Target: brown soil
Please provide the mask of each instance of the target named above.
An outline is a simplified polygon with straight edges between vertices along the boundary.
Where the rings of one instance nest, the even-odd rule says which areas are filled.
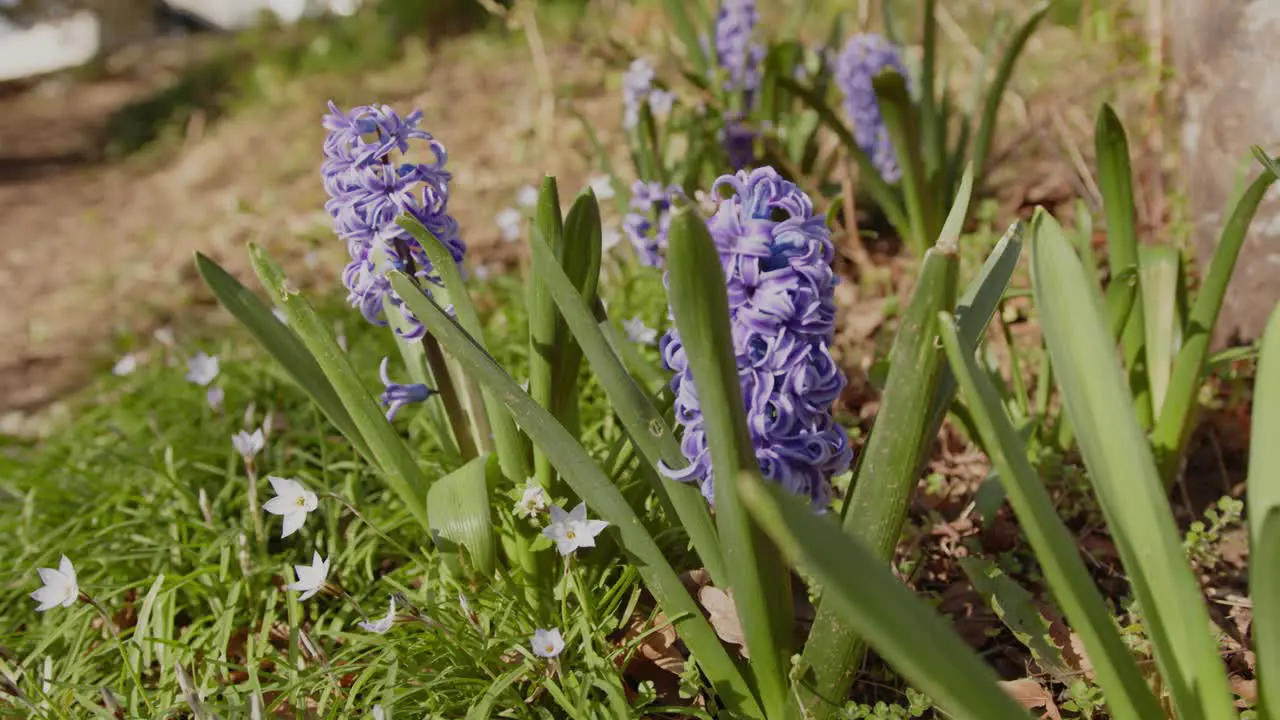
[[[571,87],[573,98],[563,91],[550,138],[537,138],[534,120],[541,95],[530,77],[527,49],[485,36],[454,41],[430,51],[413,52],[397,66],[357,79],[314,78],[302,83],[282,83],[279,96],[214,124],[195,116],[185,129],[185,137],[119,164],[98,163],[101,128],[112,111],[145,94],[154,84],[128,80],[50,83],[0,98],[0,254],[0,336],[7,340],[0,354],[0,413],[36,409],[86,381],[93,364],[114,357],[113,339],[124,333],[143,333],[208,295],[191,269],[192,252],[204,251],[245,279],[245,242],[260,242],[299,273],[299,281],[333,287],[344,254],[328,232],[318,171],[324,104],[330,97],[344,105],[383,101],[402,110],[421,106],[427,115],[425,126],[447,145],[456,179],[451,207],[474,254],[501,264],[514,258],[500,243],[492,215],[510,204],[517,187],[538,182],[544,172],[559,176],[563,196],[572,196],[590,171],[590,146],[580,126],[565,109],[568,104],[595,121],[606,142],[618,124],[615,92],[605,87],[599,59],[560,43],[548,58],[558,88]],[[299,261],[313,245],[322,259],[314,272]]]

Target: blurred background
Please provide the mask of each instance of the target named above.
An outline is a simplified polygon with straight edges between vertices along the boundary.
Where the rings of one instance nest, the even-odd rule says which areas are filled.
[[[521,187],[554,173],[568,195],[602,168],[596,142],[624,168],[619,75],[633,56],[670,57],[672,32],[659,0],[0,0],[0,338],[0,432],[74,388],[120,352],[146,341],[157,327],[225,321],[195,278],[189,258],[196,248],[243,272],[245,241],[257,241],[288,262],[299,282],[335,290],[344,252],[329,229],[318,172],[325,104],[385,103],[426,112],[423,125],[447,145],[456,185],[451,205],[475,261],[494,273],[519,270],[518,244],[504,244],[495,218]],[[1054,211],[1097,198],[1091,175],[1093,121],[1103,100],[1117,105],[1131,136],[1143,237],[1170,240],[1203,259],[1253,143],[1271,146],[1280,138],[1280,83],[1266,82],[1280,20],[1245,0],[1060,0],[1029,44],[1010,85],[993,148],[997,168],[977,221],[995,226],[1041,203]],[[1280,211],[1274,198],[1260,212],[1228,302],[1222,338],[1249,337],[1280,293],[1273,237],[1280,235]],[[957,89],[981,72],[984,39],[1027,13],[1023,0],[943,0],[938,5],[943,64]],[[774,33],[799,2],[809,8],[801,39],[822,42],[837,12],[850,32],[894,22],[909,34],[918,25],[919,1],[761,0],[762,28]],[[896,260],[878,258],[843,293],[848,322],[858,323],[860,304],[883,303],[906,272],[894,271]]]

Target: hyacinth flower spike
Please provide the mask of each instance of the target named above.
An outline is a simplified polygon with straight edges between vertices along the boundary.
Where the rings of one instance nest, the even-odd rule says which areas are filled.
[[[844,431],[833,419],[832,406],[847,381],[830,355],[835,323],[834,286],[837,280],[831,266],[835,251],[822,215],[815,214],[809,196],[768,167],[720,177],[712,187],[712,195],[731,190],[706,224],[720,255],[726,286],[740,384],[751,437],[763,476],[793,493],[810,499],[816,511],[823,511],[831,501],[831,477],[847,469],[853,455]],[[665,368],[674,371],[675,421],[683,427],[682,450],[690,465],[678,471],[665,470],[672,479],[699,483],[705,498],[714,501],[714,480],[702,413],[678,329],[673,326],[663,337],[660,346]]]
[[[837,59],[834,78],[844,97],[844,110],[853,126],[853,133],[856,143],[870,157],[872,164],[886,182],[895,183],[901,179],[901,168],[881,111],[879,101],[874,88],[874,80],[882,71],[889,70],[897,72],[905,78],[909,77],[899,48],[882,36],[868,33],[854,36],[847,43]]]

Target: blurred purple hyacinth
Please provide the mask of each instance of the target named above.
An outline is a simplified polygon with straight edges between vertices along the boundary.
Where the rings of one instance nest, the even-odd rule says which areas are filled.
[[[662,267],[670,221],[670,210],[673,199],[684,194],[678,185],[670,185],[664,189],[661,183],[637,180],[631,187],[630,209],[622,221],[623,231],[634,247],[642,264],[651,267]]]
[[[656,72],[649,60],[645,58],[636,58],[630,65],[623,78],[624,128],[633,129],[639,122],[641,110],[647,103],[653,116],[662,116],[670,113],[675,100],[674,93],[653,86]]]
[[[755,0],[723,0],[720,5],[715,28],[714,46],[716,63],[725,73],[723,89],[728,92],[741,92],[748,97],[747,106],[751,104],[750,99],[758,89],[760,78],[760,66],[765,53],[764,46],[753,40],[753,34],[758,21],[758,14]]]
[[[831,498],[831,477],[847,468],[853,456],[844,430],[832,418],[832,405],[847,382],[830,355],[835,315],[833,289],[837,279],[831,267],[835,251],[822,215],[815,215],[809,197],[769,166],[720,177],[712,187],[713,195],[728,187],[734,195],[722,200],[707,225],[719,251],[726,280],[738,367],[750,432],[763,475],[793,493],[810,498],[816,511],[825,510]],[[669,475],[680,481],[698,481],[705,498],[714,500],[714,480],[701,410],[678,331],[674,327],[663,336],[660,347],[665,367],[675,372],[672,384],[677,422],[683,426],[682,449],[690,465]]]
[[[410,339],[421,337],[426,331],[405,309],[383,274],[388,268],[411,270],[416,277],[427,283],[438,282],[426,253],[416,240],[394,221],[403,212],[417,219],[447,246],[456,262],[460,262],[465,251],[455,219],[447,212],[450,174],[445,168],[448,152],[431,134],[418,127],[423,115],[419,109],[403,117],[386,105],[358,106],[344,113],[332,101],[322,123],[329,132],[324,142],[323,182],[330,199],[324,205],[333,218],[334,232],[346,243],[351,260],[342,275],[349,301],[371,324],[386,325],[384,303],[399,307],[411,327],[399,334]],[[434,156],[433,163],[398,163],[415,143],[424,144]]]
[[[901,173],[893,146],[883,120],[872,82],[882,70],[891,69],[909,78],[898,47],[882,36],[875,34],[862,34],[851,37],[835,63],[835,79],[845,98],[844,109],[853,126],[855,141],[870,157],[873,165],[887,182],[894,183],[900,179]]]

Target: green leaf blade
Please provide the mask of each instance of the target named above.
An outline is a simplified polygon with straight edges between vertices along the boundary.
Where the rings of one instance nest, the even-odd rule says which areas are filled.
[[[1189,565],[1148,445],[1142,432],[1122,370],[1113,360],[1113,346],[1105,324],[1101,297],[1055,221],[1041,210],[1033,221],[1032,284],[1036,306],[1041,314],[1044,336],[1067,411],[1099,502],[1141,606],[1144,623],[1170,696],[1183,717],[1210,720],[1234,717],[1225,674],[1197,583]]]

